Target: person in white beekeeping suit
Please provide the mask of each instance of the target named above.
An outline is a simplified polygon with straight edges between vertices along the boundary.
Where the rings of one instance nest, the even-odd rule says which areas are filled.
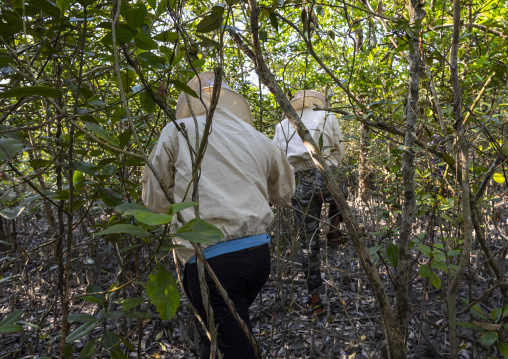
[[[233,302],[237,312],[250,328],[249,308],[269,276],[270,268],[269,237],[266,231],[274,216],[269,204],[282,205],[288,203],[295,190],[293,169],[282,151],[268,138],[254,129],[250,106],[246,100],[222,81],[218,103],[213,116],[211,130],[200,171],[198,186],[200,218],[218,227],[225,236],[220,242],[209,246],[203,245],[205,257]],[[172,121],[162,131],[158,142],[149,157],[168,189],[174,196],[175,202],[192,201],[193,186],[190,145],[197,152],[195,145],[196,132],[203,138],[207,110],[210,106],[215,76],[213,71],[200,73],[186,84],[199,95],[199,99],[180,93],[176,108],[176,122],[186,131],[190,144]],[[215,323],[218,327],[218,347],[224,358],[255,358],[254,351],[247,337],[234,318],[210,277],[206,276]],[[194,249],[187,240],[176,237],[176,243],[185,247],[176,249],[179,258],[185,264],[184,283],[186,293],[206,324],[206,313],[202,300]],[[160,213],[166,213],[170,205],[148,165],[144,170],[142,178],[143,189],[142,199],[147,208]],[[210,343],[204,332],[200,330],[203,344],[201,358],[210,358]],[[186,222],[194,218],[194,208],[188,208],[181,212]],[[175,218],[171,226],[172,234],[182,225]]]
[[[342,243],[344,238],[337,225],[342,220],[339,211],[328,190],[324,179],[317,169],[302,140],[296,132],[287,118],[276,126],[273,140],[286,154],[290,163],[294,168],[297,180],[296,192],[292,199],[292,203],[295,211],[300,243],[302,265],[309,293],[309,306],[311,314],[318,315],[325,313],[325,309],[320,297],[324,289],[320,265],[319,225],[322,205],[329,202],[329,213],[330,223],[336,228],[327,234],[328,245],[334,245]],[[316,111],[312,107],[317,106],[325,107],[326,103],[325,95],[312,90],[303,90],[296,93],[291,100],[291,104],[318,145],[328,165],[337,168],[343,158],[344,150],[343,140],[338,121],[334,114],[322,110]]]

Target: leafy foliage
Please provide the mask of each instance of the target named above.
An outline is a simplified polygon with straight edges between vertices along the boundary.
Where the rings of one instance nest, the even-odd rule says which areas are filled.
[[[144,313],[132,310],[146,304],[142,292],[119,300],[111,311],[112,292],[129,280],[138,288],[146,281],[147,294],[163,318],[173,318],[179,302],[175,279],[161,264],[147,279],[149,269],[137,268],[138,272],[128,279],[127,268],[140,257],[159,259],[162,252],[177,248],[170,242],[174,235],[195,243],[212,244],[224,238],[220,230],[197,217],[173,233],[168,229],[180,210],[190,211],[200,201],[173,204],[165,214],[155,213],[141,206],[141,168],[144,164],[141,153],[152,150],[163,126],[174,119],[174,109],[180,91],[197,98],[198,94],[185,84],[198,71],[222,67],[230,86],[251,103],[255,128],[272,137],[274,125],[284,117],[273,96],[259,82],[254,71],[255,66],[231,38],[230,32],[239,34],[244,46],[252,49],[249,11],[245,1],[187,1],[183,9],[180,2],[155,0],[105,3],[94,0],[5,1],[0,16],[0,217],[1,245],[10,248],[2,263],[0,284],[9,284],[18,277],[4,274],[15,261],[38,257],[40,252],[54,246],[43,263],[55,263],[51,273],[54,286],[73,271],[64,264],[68,254],[71,265],[98,266],[93,256],[102,251],[118,263],[119,269],[108,272],[108,285],[90,285],[83,299],[87,306],[101,307],[97,315],[70,313],[67,322],[83,324],[69,331],[66,344],[92,336],[96,327],[119,318],[144,319]],[[366,165],[372,180],[372,196],[378,203],[379,226],[367,230],[373,240],[369,245],[377,270],[396,273],[401,263],[399,239],[404,198],[403,187],[404,154],[414,153],[416,218],[437,221],[440,234],[436,234],[433,225],[420,236],[412,235],[410,256],[415,264],[414,281],[428,279],[436,290],[447,287],[457,269],[456,263],[463,251],[462,230],[464,220],[459,203],[462,194],[455,166],[459,163],[455,141],[454,99],[449,87],[449,56],[452,16],[451,2],[437,0],[425,4],[426,15],[419,25],[409,25],[407,8],[403,2],[386,2],[373,11],[365,8],[367,2],[345,4],[333,1],[325,4],[289,0],[262,3],[259,16],[262,47],[267,64],[288,97],[304,87],[330,93],[330,107],[338,111],[347,151],[342,167],[351,173],[348,183],[355,192],[362,137],[369,155]],[[489,2],[471,1],[463,7],[459,54],[459,68],[469,147],[471,152],[470,187],[482,217],[498,224],[502,215],[492,209],[506,200],[506,157],[508,153],[505,90],[507,71],[506,34],[507,4],[500,1]],[[412,148],[404,147],[403,137],[387,128],[404,129],[407,116],[408,55],[410,34],[418,31],[422,61],[417,129],[411,134],[421,142]],[[36,251],[26,250],[16,239],[16,226],[39,222],[48,243]],[[480,334],[482,344],[508,358],[508,345],[496,331],[465,321]],[[113,358],[125,356],[118,346],[129,348],[121,336],[103,327],[101,342]],[[472,307],[469,314],[480,323],[495,324],[504,319],[503,306],[489,313],[479,304]],[[31,326],[20,322],[23,311],[15,310],[0,322],[0,333],[17,333]],[[86,342],[78,358],[93,358],[100,349],[98,336]],[[308,39],[320,61],[313,58],[302,36]],[[361,122],[371,127],[369,134],[360,133]],[[90,295],[112,285],[109,294]],[[433,143],[434,135],[441,135],[442,143]],[[69,254],[64,239],[70,238]]]

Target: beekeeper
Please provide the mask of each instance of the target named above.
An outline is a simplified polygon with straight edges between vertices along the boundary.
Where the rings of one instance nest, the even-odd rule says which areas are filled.
[[[319,294],[324,290],[323,281],[321,277],[320,260],[319,227],[322,203],[330,203],[329,216],[331,222],[338,226],[339,212],[327,188],[325,180],[318,171],[302,140],[296,132],[288,119],[284,119],[276,128],[273,141],[286,153],[290,163],[294,168],[298,183],[295,194],[292,199],[292,203],[295,210],[300,241],[301,259],[309,293],[309,305],[312,315],[324,314],[324,307]],[[326,99],[324,95],[312,90],[304,90],[296,93],[291,100],[292,105],[320,149],[328,165],[337,168],[343,158],[344,150],[343,139],[338,121],[334,114],[322,110],[314,111],[313,107],[318,106],[325,107]],[[342,234],[337,228],[327,234],[329,246],[342,242]]]
[[[198,185],[199,217],[218,227],[225,236],[220,242],[209,246],[203,245],[205,257],[228,294],[241,318],[251,327],[248,309],[267,280],[270,270],[269,236],[266,231],[274,216],[269,204],[280,205],[288,203],[295,190],[293,169],[282,151],[268,138],[254,129],[250,106],[246,100],[222,81],[218,103],[213,116],[212,125],[205,154],[202,162]],[[193,190],[190,146],[197,152],[195,145],[196,131],[202,139],[206,120],[206,108],[210,108],[214,82],[214,72],[208,71],[199,74],[186,84],[199,95],[200,99],[181,93],[176,105],[176,121],[187,133],[190,144],[172,122],[162,130],[158,143],[150,155],[150,159],[163,180],[165,186],[174,196],[176,202],[192,201]],[[215,324],[218,324],[218,348],[225,358],[255,358],[254,351],[242,329],[237,324],[211,279],[207,276]],[[206,312],[202,302],[194,250],[188,241],[175,237],[176,243],[185,246],[176,250],[181,261],[185,264],[184,277],[185,289],[192,303],[206,323]],[[170,205],[148,165],[144,170],[142,178],[142,199],[147,208],[160,213],[166,213]],[[210,343],[202,331],[203,344],[201,358],[209,358]],[[183,218],[188,221],[194,218],[194,208],[182,211]],[[174,220],[171,227],[174,234],[181,224]]]

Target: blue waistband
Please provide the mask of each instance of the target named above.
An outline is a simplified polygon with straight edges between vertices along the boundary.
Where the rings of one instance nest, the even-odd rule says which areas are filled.
[[[223,242],[220,242],[207,248],[203,250],[206,259],[218,256],[223,254],[230,253],[249,248],[269,243],[271,239],[269,235],[265,233],[260,235],[251,236]],[[193,256],[187,263],[195,263],[197,257]]]

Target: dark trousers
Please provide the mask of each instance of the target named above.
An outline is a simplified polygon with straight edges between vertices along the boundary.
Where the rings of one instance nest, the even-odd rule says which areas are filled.
[[[295,212],[299,235],[301,260],[304,274],[307,281],[308,292],[311,294],[322,292],[323,288],[323,281],[321,277],[320,258],[320,254],[319,229],[320,225],[319,220],[323,203],[330,203],[329,212],[329,218],[340,215],[337,207],[327,188],[324,180],[316,169],[297,173],[298,182],[295,195],[292,199],[292,205],[296,210]]]
[[[208,259],[208,262],[224,288],[227,292],[229,297],[234,304],[237,312],[251,330],[252,326],[249,317],[249,308],[255,299],[268,278],[270,271],[270,253],[268,244],[222,255]],[[244,332],[237,323],[217,289],[212,279],[206,273],[206,280],[210,294],[210,301],[213,311],[215,325],[219,325],[217,343],[224,359],[247,359],[256,358],[254,350]],[[186,264],[184,276],[184,286],[187,294],[206,324],[207,318],[205,308],[203,304],[198,277],[197,264]],[[210,358],[210,343],[199,323],[197,324],[203,345],[201,359]]]

